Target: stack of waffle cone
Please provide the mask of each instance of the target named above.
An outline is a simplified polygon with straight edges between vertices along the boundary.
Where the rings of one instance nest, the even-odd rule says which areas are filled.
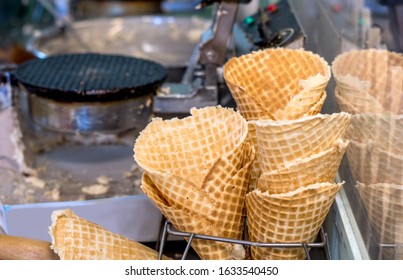
[[[348,110],[347,112],[354,114],[369,112],[376,113],[387,112],[395,114],[403,114],[403,55],[386,50],[374,49],[366,49],[364,50],[354,50],[343,53],[336,57],[332,64],[332,70],[336,83],[336,87],[335,92],[336,100],[342,110]]]
[[[323,104],[326,95],[325,89],[330,78],[330,68],[326,61],[319,56],[308,51],[282,48],[266,49],[254,52],[238,57],[231,58],[224,66],[224,78],[241,114],[248,120],[267,119],[279,120],[290,119],[295,119],[303,116],[316,114]]]
[[[336,195],[342,184],[335,184],[334,180],[343,156],[349,143],[344,137],[351,116],[347,112],[328,115],[318,114],[314,116],[307,116],[294,120],[275,121],[271,120],[260,120],[255,122],[257,148],[258,152],[257,159],[261,171],[256,188],[248,193],[246,199],[246,205],[248,221],[248,234],[251,240],[257,242],[294,243],[310,242],[314,241]],[[250,252],[253,259],[302,259],[306,257],[303,248],[275,248],[253,247]]]
[[[157,118],[153,119],[136,140],[134,148],[134,159],[143,168],[142,189],[147,196],[154,202],[164,215],[178,230],[207,235],[237,239],[241,239],[243,235],[244,219],[244,203],[249,181],[252,163],[255,156],[253,145],[247,140],[248,130],[248,125],[245,119],[238,113],[233,110],[218,106],[191,110],[191,116],[181,119],[162,120]],[[201,259],[246,259],[246,250],[240,245],[197,239],[192,241],[192,246]]]
[[[52,221],[50,228],[50,233],[52,240],[51,247],[61,260],[158,260],[158,252],[138,242],[130,240],[124,236],[111,232],[105,228],[78,216],[69,209],[64,210],[57,210],[53,212],[51,217]],[[164,256],[163,259],[169,259]]]
[[[347,157],[353,179],[356,181],[356,186],[367,212],[369,220],[374,228],[374,236],[377,236],[379,244],[386,244],[393,247],[384,247],[380,245],[382,255],[381,257],[387,259],[403,259],[403,210],[403,150],[402,146],[403,128],[403,115],[399,115],[388,113],[360,113],[352,116],[350,125],[347,131],[347,136],[351,142],[346,152]]]
[[[349,113],[339,113],[335,114],[327,115],[318,114],[314,116],[308,116],[294,120],[284,121],[257,121],[256,124],[257,143],[259,152],[257,156],[262,172],[270,172],[293,162],[298,159],[305,158],[323,151],[327,150],[333,146],[336,140],[344,137],[350,118]]]
[[[257,189],[247,194],[246,205],[248,212],[248,232],[250,240],[255,241],[271,243],[290,243],[313,242],[315,239],[335,197],[342,184],[326,183],[316,183],[309,185],[300,187],[293,191],[277,194],[272,194]],[[275,248],[253,247],[251,251],[253,259],[304,259],[306,256],[303,248]]]
[[[368,216],[377,234],[377,238],[383,246],[381,251],[384,259],[399,259],[403,260],[403,185],[399,185],[387,183],[364,184],[359,182],[356,186],[366,208]]]
[[[357,181],[368,184],[379,183],[384,183],[403,184],[403,156],[382,150],[378,147],[374,145],[368,145],[351,140],[346,153],[352,176],[355,181]]]
[[[224,66],[224,78],[241,114],[249,123],[249,137],[258,155],[256,138],[255,121],[260,120],[289,120],[320,113],[326,97],[325,89],[330,78],[330,68],[326,61],[320,56],[308,51],[283,48],[268,48],[238,57],[231,58]],[[254,190],[261,172],[257,159],[255,159],[252,168],[249,190]]]
[[[398,242],[397,238],[390,238],[391,235],[398,236],[397,231],[403,232],[403,214],[398,215],[394,212],[389,212],[390,208],[403,207],[403,200],[391,200],[390,195],[391,190],[401,189],[403,182],[403,148],[401,140],[403,135],[403,55],[392,51],[375,49],[366,49],[364,50],[354,50],[339,55],[332,63],[332,69],[336,83],[335,98],[341,110],[354,114],[347,132],[347,136],[350,141],[346,154],[352,177],[357,182],[357,187],[368,213],[369,218],[377,235],[382,239],[386,238],[386,242]],[[389,249],[389,257],[393,255]],[[391,219],[397,223],[390,223]]]
[[[305,158],[298,159],[291,163],[270,172],[263,172],[258,181],[257,186],[260,190],[267,191],[272,194],[286,193],[294,190],[301,186],[305,186],[317,182],[333,182],[349,141],[340,139],[335,142],[333,146],[326,150]]]
[[[401,145],[403,137],[403,115],[399,115],[384,113],[360,113],[352,116],[349,126],[346,133],[348,139],[367,145],[374,146],[384,151],[386,151],[396,155],[403,155],[403,145]]]
[[[403,149],[401,143],[403,135],[403,116],[386,113],[362,113],[353,115],[346,134],[351,143],[346,152],[352,175],[354,180],[367,184],[384,183],[391,183],[401,185],[403,184]]]

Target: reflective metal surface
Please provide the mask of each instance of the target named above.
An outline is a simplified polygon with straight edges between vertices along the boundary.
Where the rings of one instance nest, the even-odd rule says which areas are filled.
[[[166,83],[161,91],[162,94],[157,94],[153,100],[153,111],[156,113],[170,113],[185,114],[189,112],[191,108],[196,107],[215,106],[220,103],[219,88],[219,80],[220,76],[219,69],[226,62],[228,51],[228,42],[230,41],[232,33],[234,29],[235,20],[238,8],[238,3],[230,3],[224,2],[219,4],[216,10],[211,30],[205,32],[202,37],[204,37],[209,34],[210,38],[200,43],[200,46],[196,47],[192,55],[185,73],[182,79],[183,84],[170,84]]]
[[[312,252],[310,252],[310,248],[323,248],[325,256],[327,260],[331,259],[327,234],[321,226],[320,230],[316,241],[310,243],[304,242],[295,242],[283,243],[273,242],[269,243],[244,240],[220,237],[193,233],[176,230],[168,220],[165,220],[161,233],[160,239],[158,244],[159,260],[163,259],[162,258],[164,249],[167,239],[169,235],[178,236],[188,238],[186,246],[181,259],[186,260],[189,251],[191,247],[192,242],[194,239],[207,240],[216,242],[220,242],[232,244],[237,244],[249,249],[251,247],[280,248],[303,248],[307,260],[312,260]]]
[[[196,45],[199,41],[201,34],[211,25],[210,20],[204,19],[197,17],[181,17],[149,15],[151,16],[141,16],[114,18],[100,18],[88,20],[77,21],[71,24],[74,31],[86,44],[92,52],[120,54],[134,56],[140,58],[150,59],[160,63],[166,66],[186,66]],[[39,31],[27,42],[27,49],[40,58],[55,54],[84,52],[89,51],[78,43],[74,36],[68,31],[58,28],[52,28]]]
[[[59,102],[41,97],[34,94],[28,94],[29,104],[29,113],[33,121],[37,124],[43,127],[54,131],[72,133],[78,131],[82,133],[91,132],[115,133],[124,131],[135,128],[141,128],[145,127],[149,120],[151,113],[151,99],[152,94],[124,100],[109,102],[89,102],[69,103]]]

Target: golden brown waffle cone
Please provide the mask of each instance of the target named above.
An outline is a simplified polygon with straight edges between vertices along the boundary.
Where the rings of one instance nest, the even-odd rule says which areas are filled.
[[[343,184],[323,183],[319,183],[299,188],[291,192],[279,194],[270,194],[257,189],[247,194],[246,199],[246,204],[248,224],[248,231],[249,239],[254,242],[281,243],[298,243],[305,242],[309,243],[314,241],[337,193]],[[251,250],[252,259],[305,259],[305,254],[303,248],[274,248],[252,247]]]
[[[249,186],[249,191],[255,189],[257,184],[257,182],[262,172],[261,171],[257,157],[258,150],[256,132],[256,120],[251,120],[253,121],[248,121],[248,138],[251,143],[253,143],[256,153],[255,159],[254,160],[252,166],[251,176]],[[317,103],[313,105],[309,111],[304,114],[307,116],[319,114],[322,108],[324,101],[326,97],[325,91],[322,95],[322,97]],[[259,120],[263,120],[265,119],[261,119]]]
[[[262,172],[269,172],[285,166],[290,163],[300,158],[305,158],[322,151],[329,149],[337,139],[343,138],[346,129],[350,119],[350,115],[346,113],[337,113],[329,115],[324,115],[320,114],[306,117],[295,120],[283,121],[256,121],[256,131],[258,147],[257,159]]]
[[[245,194],[248,188],[252,162],[255,156],[254,146],[247,141],[248,127],[246,120],[238,113],[233,110],[220,107],[207,107],[202,109],[191,109],[191,116],[180,120],[176,119],[164,121],[158,119],[151,122],[141,133],[135,144],[134,150],[136,162],[144,169],[145,174],[143,178],[142,189],[157,205],[169,221],[179,230],[225,237],[238,238],[242,236]],[[245,250],[241,255],[238,247],[234,246],[227,247],[213,246],[208,242],[208,246],[202,242],[198,241],[193,243],[193,247],[202,259],[217,259],[244,258]],[[195,223],[207,223],[206,227],[199,226],[194,228]]]
[[[53,212],[51,217],[52,223],[49,229],[52,240],[51,248],[58,254],[61,260],[158,260],[158,252],[140,243],[131,240],[121,235],[113,233],[105,228],[98,225],[76,215],[69,209],[57,210]],[[165,255],[163,259],[168,259]]]
[[[377,103],[382,106],[384,111],[391,112],[397,114],[403,114],[403,82],[403,54],[392,52],[387,50],[373,49],[366,49],[364,50],[354,50],[343,53],[336,57],[332,64],[332,71],[341,96],[348,102],[357,104],[363,101],[372,104]],[[360,106],[366,110],[361,112],[379,112],[372,110],[376,107],[368,106]]]
[[[231,163],[229,163],[230,158],[224,158],[216,163],[206,181],[206,186],[211,192],[205,192],[194,188],[190,191],[187,190],[192,187],[188,182],[185,182],[179,178],[172,178],[172,175],[166,174],[165,179],[158,176],[151,176],[146,171],[143,176],[141,188],[144,192],[157,206],[168,220],[179,230],[186,232],[237,239],[241,239],[243,234],[244,214],[244,201],[249,182],[252,161],[254,154],[254,150],[250,143],[245,143],[244,155],[240,156],[245,160],[235,174],[227,175],[227,171],[233,169]],[[202,259],[210,260],[227,259],[246,259],[246,254],[245,249],[240,245],[210,241],[198,239],[194,239],[191,245]],[[166,190],[172,189],[169,199],[166,199]],[[175,193],[176,199],[172,200]]]
[[[248,139],[253,145],[255,149],[256,153],[255,152],[256,155],[254,160],[252,166],[251,176],[249,186],[249,190],[252,190],[256,188],[257,182],[261,174],[261,171],[257,157],[258,150],[256,132],[256,120],[251,120],[253,121],[248,121]],[[326,97],[326,92],[322,92],[322,97],[317,103],[312,106],[310,110],[305,113],[305,116],[315,115],[320,113],[321,110]],[[266,120],[262,118],[261,118],[260,120]]]
[[[224,78],[241,114],[248,120],[267,119],[281,120],[298,118],[304,115],[320,100],[330,78],[330,68],[326,61],[318,55],[308,51],[282,48],[268,48],[263,50],[258,51],[238,57],[231,58],[224,66]]]
[[[294,190],[301,186],[305,186],[316,183],[325,182],[333,183],[341,161],[349,142],[348,140],[338,139],[329,149],[318,153],[306,158],[297,159],[297,160],[284,167],[275,170],[271,172],[262,173],[258,181],[257,187],[262,191],[267,191],[271,194],[276,194],[289,192]]]
[[[359,143],[351,140],[346,150],[346,154],[351,172],[354,180],[359,181],[366,184],[385,183],[397,184],[399,185],[403,184],[403,156],[379,149],[378,146]]]
[[[257,180],[258,180],[261,174],[261,172],[257,158],[258,148],[257,144],[256,131],[256,121],[248,121],[248,140],[253,146],[255,150],[255,156],[252,163],[250,181],[249,179],[249,184],[248,191],[255,189],[257,184]]]
[[[323,106],[326,98],[327,97],[326,92],[323,92],[321,97],[318,102],[313,105],[308,112],[303,115],[304,116],[312,116],[321,113],[322,109]]]
[[[149,172],[158,172],[156,173],[168,172],[179,177],[186,178],[190,178],[195,185],[199,187],[203,184],[205,178],[216,161],[227,153],[240,149],[245,141],[248,133],[248,129],[246,120],[232,109],[225,108],[218,106],[216,107],[207,107],[200,109],[191,109],[191,116],[183,119],[177,119],[163,120],[159,118],[154,118],[140,134],[135,143],[134,150],[134,159],[141,167]]]
[[[365,185],[366,184],[359,183],[355,186],[359,192],[371,223],[376,232],[380,244],[382,243],[392,245],[403,245],[403,185],[399,185],[382,183]],[[383,248],[385,257],[389,259],[403,259],[403,247],[397,249],[393,248]]]
[[[373,145],[382,150],[398,155],[403,155],[403,115],[397,115],[385,113],[382,114],[366,113],[353,115],[346,133],[347,138],[362,144]]]
[[[318,110],[318,107],[322,108],[324,100],[324,92],[312,91],[310,92],[303,92],[293,97],[287,104],[285,108],[277,111],[274,115],[275,120],[290,120],[297,119],[302,117],[311,115]]]
[[[228,87],[230,90],[233,97],[237,104],[237,108],[242,115],[247,121],[262,119],[268,119],[275,120],[275,117],[272,112],[270,112],[260,104],[252,97],[246,94],[244,90],[238,87],[233,86],[227,82]]]

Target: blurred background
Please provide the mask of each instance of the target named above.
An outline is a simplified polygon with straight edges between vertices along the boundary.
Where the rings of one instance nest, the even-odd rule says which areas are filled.
[[[26,44],[34,35],[46,28],[66,26],[66,24],[84,20],[108,17],[122,17],[154,14],[165,15],[199,15],[207,17],[212,17],[211,7],[196,10],[195,7],[199,1],[173,0],[158,1],[154,0],[145,1],[133,0],[124,0],[118,1],[108,0],[0,0],[0,59],[8,61],[21,62],[32,56],[32,53],[27,52]],[[355,13],[354,6],[364,5],[371,14],[370,26],[381,28],[382,40],[390,50],[402,51],[402,21],[401,17],[402,11],[401,5],[403,1],[393,0],[338,1],[334,0],[322,0],[323,5],[328,7],[334,23],[339,29],[350,29],[347,24],[345,15]],[[242,7],[243,12],[256,12],[256,6],[266,7],[270,4],[280,1],[261,0],[263,1],[252,1],[248,8]],[[314,11],[315,1],[288,1],[299,9],[306,11]],[[363,15],[360,24],[369,19],[368,15]],[[313,17],[310,21],[314,23]],[[308,34],[311,30],[306,30]]]

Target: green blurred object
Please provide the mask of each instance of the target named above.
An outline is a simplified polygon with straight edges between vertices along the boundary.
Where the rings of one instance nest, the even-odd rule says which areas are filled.
[[[255,23],[255,21],[253,17],[249,16],[250,17],[245,18],[244,23],[249,26]]]
[[[24,12],[25,8],[19,1],[9,0],[2,0],[0,3],[0,47],[3,47],[10,43],[11,40],[16,34],[21,27],[21,19]]]
[[[11,0],[0,0],[0,47],[4,47],[12,43],[23,41],[30,31],[38,28],[42,28],[54,24],[54,19],[44,8],[37,0],[23,0],[19,1]]]

